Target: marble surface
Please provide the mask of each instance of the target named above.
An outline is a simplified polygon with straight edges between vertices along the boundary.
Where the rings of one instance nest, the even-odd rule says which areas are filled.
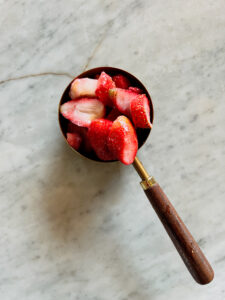
[[[15,1],[0,1],[0,40],[0,136],[0,191],[0,295],[1,300],[27,299],[124,300],[152,300],[179,299],[220,300],[225,299],[225,201],[225,151],[224,117],[225,107],[225,4],[223,0],[157,1],[83,1]],[[155,117],[154,128],[144,148],[140,150],[139,156],[148,170],[160,183],[206,254],[215,271],[215,280],[207,286],[199,286],[191,278],[139,186],[139,179],[132,166],[126,167],[118,163],[102,164],[85,160],[75,155],[66,145],[59,130],[57,118],[57,107],[61,94],[71,78],[86,69],[106,65],[124,68],[140,78],[150,91],[155,106]]]

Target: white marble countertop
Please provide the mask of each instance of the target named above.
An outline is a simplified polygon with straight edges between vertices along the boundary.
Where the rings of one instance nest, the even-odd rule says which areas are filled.
[[[0,167],[1,176],[0,227],[0,300],[74,299],[79,300],[159,300],[176,299],[225,300],[225,184],[225,136],[224,132],[225,92],[225,20],[224,16],[225,4],[223,0],[157,1],[83,1],[10,1],[0,1],[0,38],[0,115]],[[154,128],[146,145],[140,151],[139,156],[148,170],[160,183],[202,248],[215,270],[215,280],[207,286],[199,286],[191,278],[139,186],[139,179],[132,166],[126,167],[118,163],[104,165],[84,160],[74,154],[66,145],[59,130],[57,118],[57,107],[61,94],[71,78],[87,68],[108,65],[122,68],[136,75],[148,88],[153,100],[155,111]]]

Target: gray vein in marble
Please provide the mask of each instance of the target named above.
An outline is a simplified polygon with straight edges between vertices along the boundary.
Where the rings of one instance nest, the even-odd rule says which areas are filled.
[[[11,81],[19,80],[35,77],[51,76],[49,75],[54,76],[65,76],[69,78],[74,78],[74,76],[68,73],[64,72],[41,72],[43,73],[32,74],[24,75],[12,78],[10,78],[3,80],[0,81],[0,85]]]

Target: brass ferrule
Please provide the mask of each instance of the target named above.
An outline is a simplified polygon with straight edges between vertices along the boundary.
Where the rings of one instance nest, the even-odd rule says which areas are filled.
[[[153,176],[150,176],[146,179],[141,181],[140,183],[143,189],[146,190],[155,184],[156,184],[156,182]]]

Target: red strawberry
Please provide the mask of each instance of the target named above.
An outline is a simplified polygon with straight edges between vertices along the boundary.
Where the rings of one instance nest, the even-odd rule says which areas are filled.
[[[138,144],[136,132],[132,124],[127,117],[123,116],[119,116],[113,123],[113,124],[109,133],[108,142],[108,147],[115,156],[123,163],[127,165],[133,163],[135,157],[137,152],[138,146]]]
[[[132,100],[137,97],[138,94],[133,92],[132,91],[118,88],[114,89],[110,89],[109,91],[109,95],[113,101],[117,109],[123,114],[130,116],[130,105]]]
[[[96,96],[95,92],[97,87],[98,80],[94,79],[86,78],[82,78],[80,79],[76,79],[72,82],[69,94],[72,100],[80,97],[88,96],[89,97],[94,97]]]
[[[113,76],[113,78],[112,78],[115,83],[115,84],[117,88],[128,89],[129,85],[130,87],[130,81],[123,75],[120,74]]]
[[[69,120],[73,123],[79,126],[88,127],[90,124],[92,120],[104,117],[105,113],[105,109],[103,103],[97,99],[83,98],[82,98],[78,100],[72,100],[61,105],[60,110],[60,111],[65,118]]]
[[[112,102],[109,97],[109,89],[115,88],[115,84],[110,76],[108,75],[104,72],[102,72],[98,80],[98,82],[96,92],[97,97],[106,105],[110,106],[114,106],[112,104]]]
[[[70,146],[74,148],[76,150],[78,150],[80,147],[82,140],[81,136],[77,133],[69,133],[69,132],[65,135],[67,136],[67,140]]]
[[[111,121],[103,119],[99,119],[91,122],[91,123],[88,130],[88,137],[91,145],[99,159],[106,161],[114,160],[116,159],[109,150],[107,145],[108,135],[113,123]]]
[[[121,113],[115,108],[113,108],[110,112],[106,118],[109,120],[114,121],[117,117],[121,115]]]
[[[135,126],[135,127],[144,128],[152,128],[152,125],[150,121],[150,110],[148,98],[143,94],[142,94],[132,100],[131,105],[131,114],[132,120]]]
[[[71,133],[75,133],[79,134],[82,138],[82,143],[81,147],[84,151],[85,152],[90,153],[92,149],[88,138],[87,135],[88,130],[87,128],[78,126],[70,122],[68,123],[67,132]]]
[[[129,91],[130,89],[133,93],[134,92],[138,94],[141,94],[142,92],[140,88],[136,87],[129,87]]]

